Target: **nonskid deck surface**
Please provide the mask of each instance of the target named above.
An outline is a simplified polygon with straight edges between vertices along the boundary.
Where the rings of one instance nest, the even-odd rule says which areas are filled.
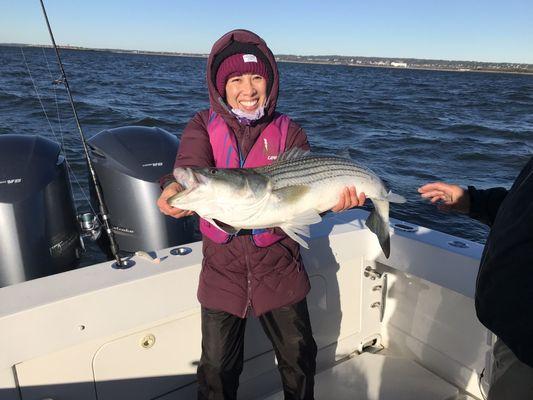
[[[315,400],[436,400],[474,399],[470,397],[461,396],[458,389],[413,361],[408,359],[378,354],[364,353],[358,356],[351,358],[317,374],[315,381]],[[284,400],[283,392],[281,391],[260,400]]]

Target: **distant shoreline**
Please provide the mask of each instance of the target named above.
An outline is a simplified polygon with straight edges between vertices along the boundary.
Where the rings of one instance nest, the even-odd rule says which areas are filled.
[[[329,65],[345,66],[349,67],[364,68],[378,68],[398,70],[413,70],[436,71],[448,72],[469,73],[495,73],[508,74],[529,75],[533,75],[533,70],[529,71],[511,71],[486,69],[468,70],[463,70],[451,68],[441,68],[419,67],[410,66],[404,67],[395,67],[388,65],[380,65],[346,64],[329,62],[325,62],[313,61],[314,62],[303,61],[283,60],[277,59],[277,62],[293,63],[300,64]]]
[[[429,71],[499,73],[527,75],[533,75],[533,64],[511,63],[499,63],[468,61],[433,60],[423,59],[345,56],[307,56],[285,55],[275,55],[277,62],[324,65],[332,65],[360,67],[381,68],[405,70],[425,70]],[[209,54],[132,50],[97,48],[89,48],[74,46],[58,46],[62,50],[92,51],[125,54],[156,56],[207,58]],[[52,48],[52,45],[39,45],[8,43],[0,43],[0,47]]]

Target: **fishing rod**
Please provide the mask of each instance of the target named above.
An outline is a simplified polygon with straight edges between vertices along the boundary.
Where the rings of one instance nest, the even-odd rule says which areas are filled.
[[[114,236],[109,219],[108,210],[105,204],[101,190],[89,153],[88,147],[85,136],[82,129],[75,106],[67,78],[60,55],[49,21],[43,0],[40,0],[40,3],[50,36],[57,58],[61,73],[61,77],[59,82],[64,84],[67,92],[74,117],[81,139],[86,160],[97,198],[100,212],[108,238],[110,242],[110,249],[116,261],[117,267],[121,268],[129,265],[127,260],[122,260],[119,254],[119,248]]]

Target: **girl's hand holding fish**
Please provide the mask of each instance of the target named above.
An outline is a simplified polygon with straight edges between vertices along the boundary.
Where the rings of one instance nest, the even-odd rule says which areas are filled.
[[[171,197],[185,189],[177,182],[173,182],[166,187],[161,194],[157,202],[157,207],[158,205],[160,211],[164,214],[175,218],[179,218],[192,215],[195,212],[188,210],[183,210],[179,208],[170,206],[166,200]]]
[[[340,196],[339,201],[331,210],[335,212],[340,212],[355,207],[359,207],[365,204],[366,198],[365,194],[362,191],[358,196],[355,186],[345,187],[343,191]]]

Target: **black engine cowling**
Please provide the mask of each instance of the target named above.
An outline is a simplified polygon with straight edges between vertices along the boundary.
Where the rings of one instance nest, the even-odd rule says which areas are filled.
[[[159,211],[156,202],[161,192],[158,179],[172,170],[179,143],[175,136],[160,128],[137,126],[128,126],[101,131],[89,140],[90,154],[103,194],[114,234],[120,249],[125,252],[152,251],[198,240],[197,219],[193,217],[177,219],[165,216]],[[106,235],[102,234],[100,243],[109,256],[109,249]],[[92,189],[92,202],[97,202]]]
[[[64,271],[77,266],[83,246],[80,238],[65,160],[60,154],[60,145],[41,136],[8,135],[0,135],[0,287]]]

